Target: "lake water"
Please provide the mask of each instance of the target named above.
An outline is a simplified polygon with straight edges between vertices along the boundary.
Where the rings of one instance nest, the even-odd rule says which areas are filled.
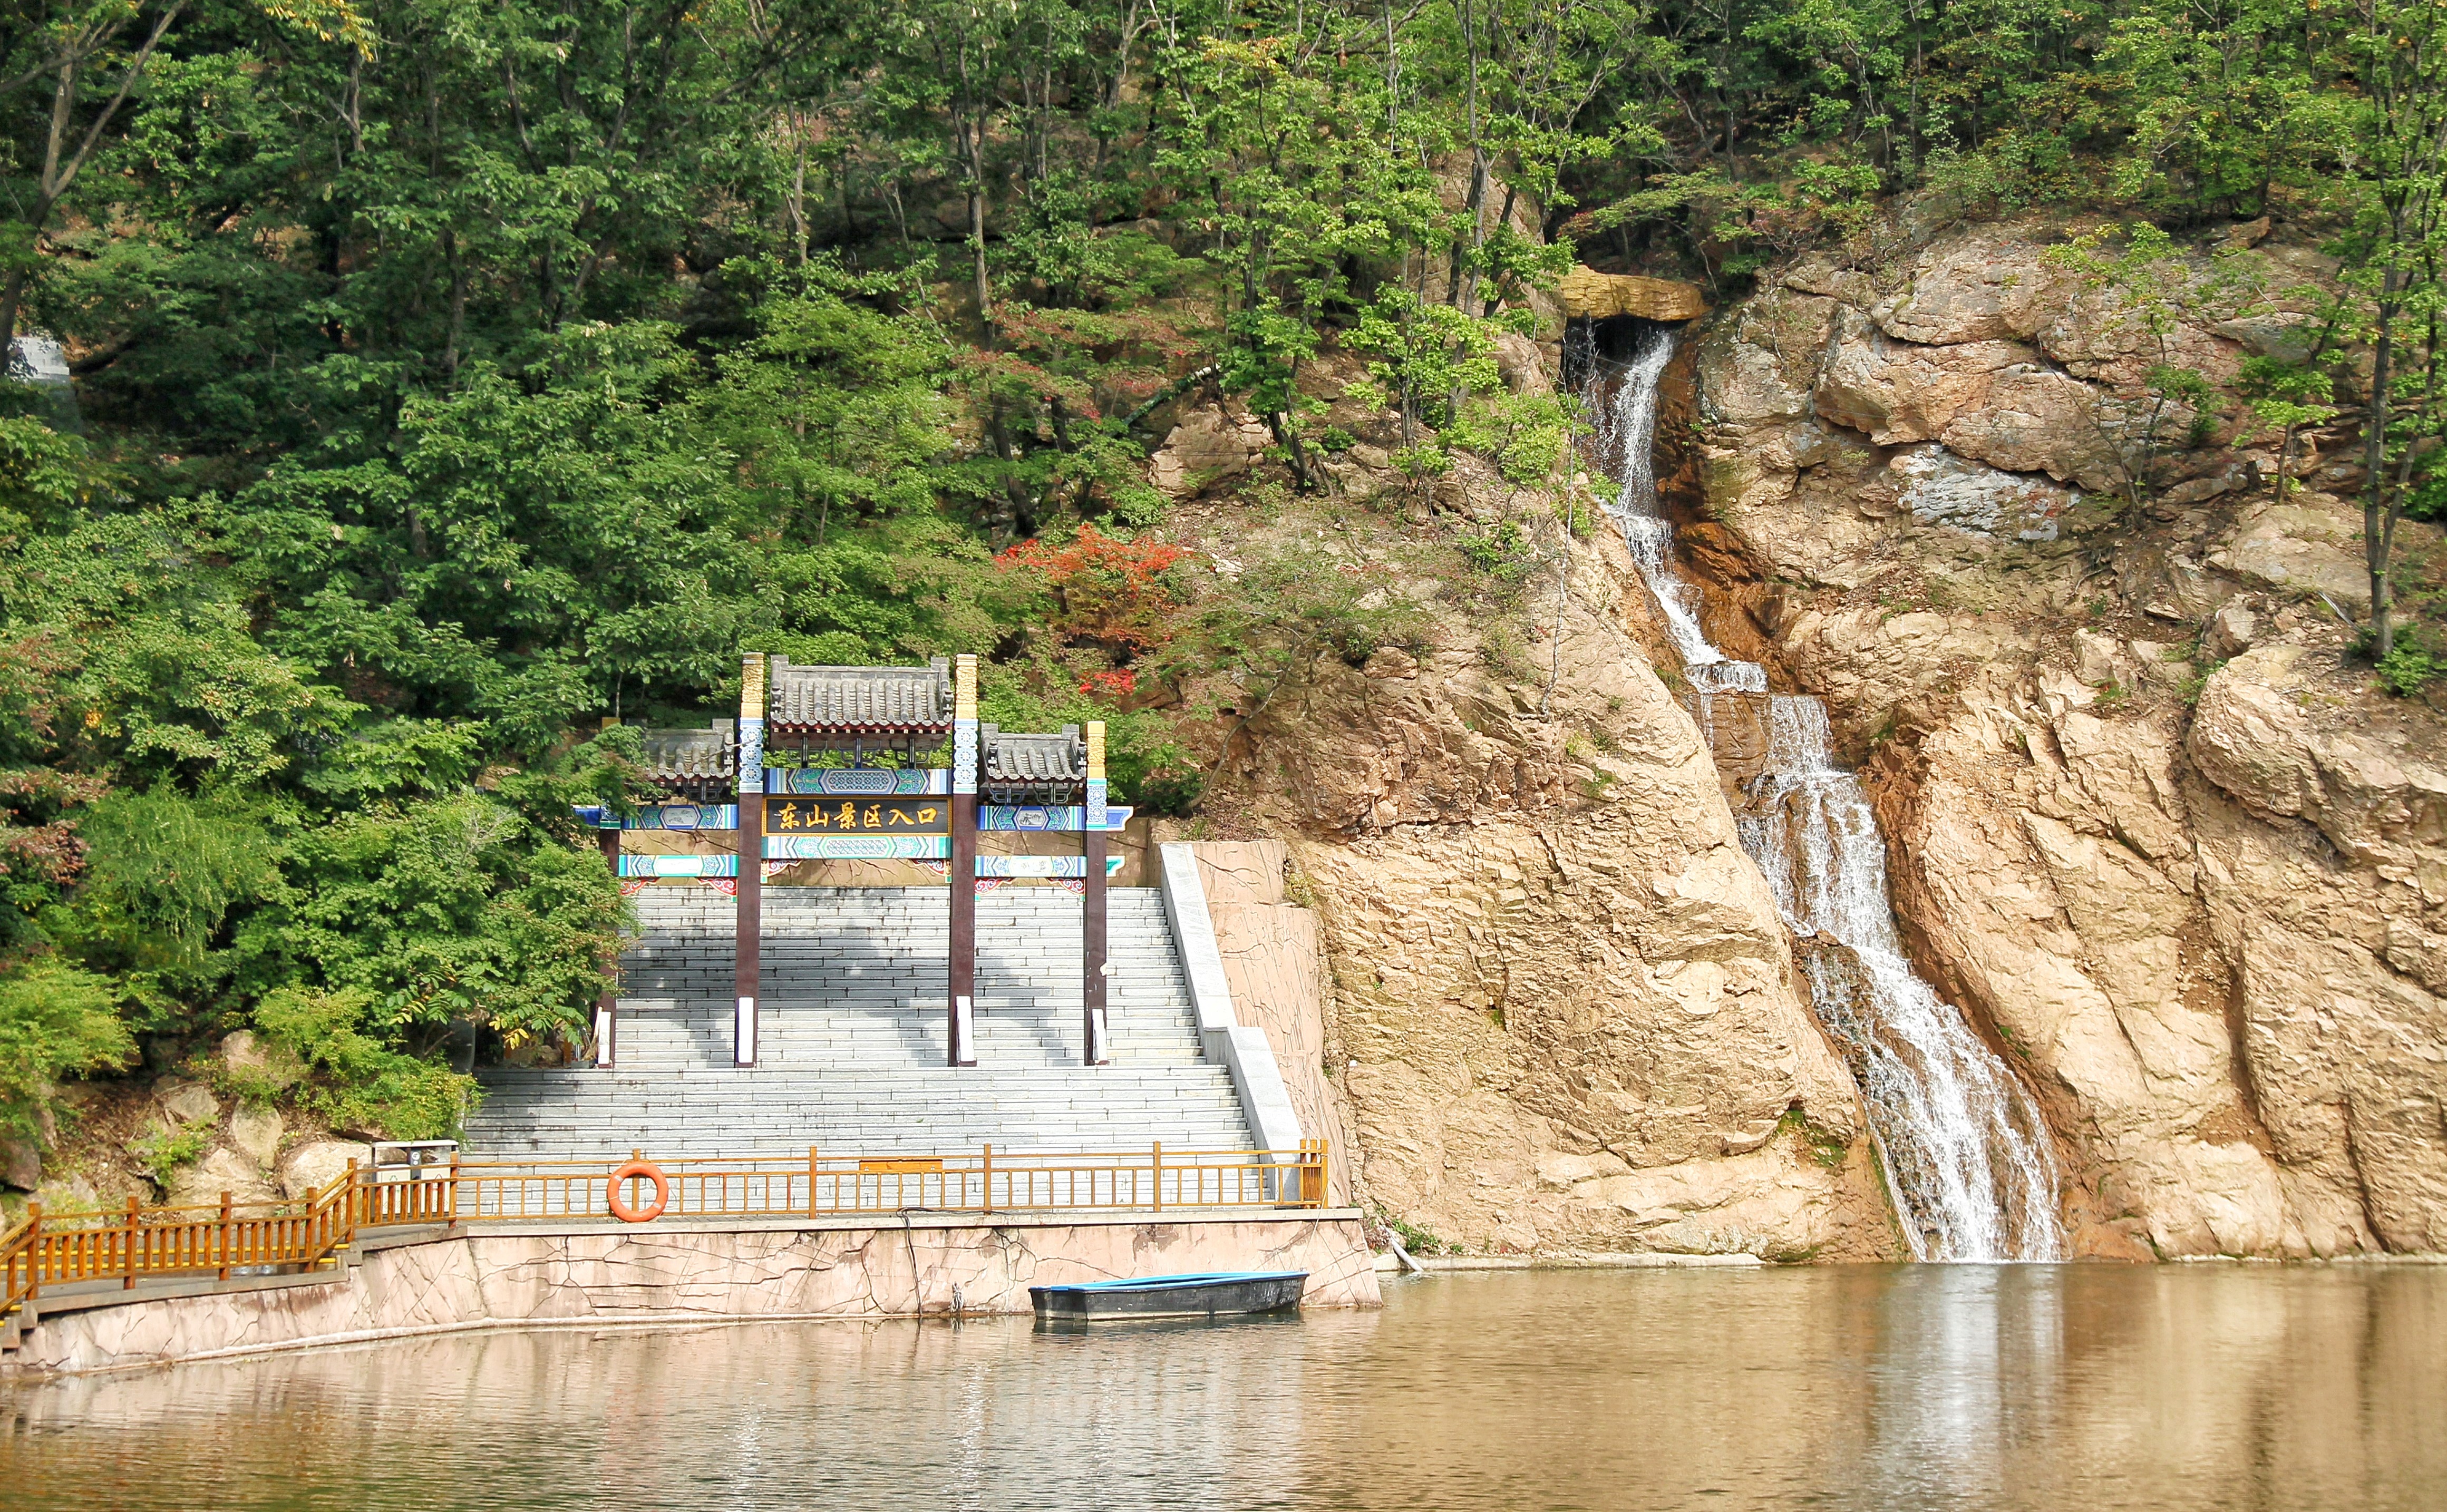
[[[1044,1334],[1024,1319],[474,1333],[0,1389],[0,1504],[94,1509],[203,1508],[2437,1508],[2447,1505],[2447,1266],[1945,1266],[1447,1275],[1393,1284],[1383,1312]]]

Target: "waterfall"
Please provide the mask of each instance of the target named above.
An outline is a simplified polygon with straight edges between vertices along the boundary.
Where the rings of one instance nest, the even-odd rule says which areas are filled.
[[[1826,709],[1816,697],[1769,696],[1769,749],[1737,825],[1745,847],[1766,876],[1810,983],[1815,1014],[1844,1053],[1863,1092],[1890,1190],[1914,1255],[1924,1260],[2057,1259],[2064,1254],[2057,1208],[2058,1179],[2046,1131],[2026,1091],[1953,1008],[1914,973],[1905,954],[1887,891],[1884,840],[1857,777],[1834,765]],[[1762,665],[1730,658],[1709,641],[1700,623],[1701,593],[1674,564],[1675,530],[1658,500],[1652,459],[1659,385],[1673,354],[1674,328],[1643,325],[1630,359],[1616,369],[1613,393],[1597,416],[1599,461],[1620,483],[1609,511],[1660,608],[1692,690],[1695,715],[1713,741],[1715,702],[1721,695],[1767,695]]]

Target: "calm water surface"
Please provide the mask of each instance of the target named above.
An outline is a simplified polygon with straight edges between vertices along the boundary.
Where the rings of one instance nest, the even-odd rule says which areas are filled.
[[[496,1332],[211,1364],[0,1390],[0,1503],[69,1508],[2438,1508],[2447,1505],[2447,1267],[1923,1267],[1448,1276],[1395,1284],[1383,1313],[1045,1335],[1026,1322],[765,1325],[692,1330]]]

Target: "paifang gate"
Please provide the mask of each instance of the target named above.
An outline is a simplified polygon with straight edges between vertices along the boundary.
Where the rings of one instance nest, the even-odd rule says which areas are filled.
[[[642,730],[645,763],[664,803],[629,808],[579,807],[579,818],[598,829],[606,860],[624,879],[700,879],[736,886],[734,1065],[755,1066],[761,989],[761,897],[768,872],[808,860],[903,860],[941,867],[950,884],[947,1014],[949,1064],[973,1067],[977,878],[989,875],[1078,876],[1083,892],[1085,1063],[1107,1065],[1108,836],[1127,823],[1130,810],[1110,807],[1101,722],[1048,733],[1008,732],[977,721],[976,656],[963,654],[919,667],[802,667],[775,655],[745,658],[739,715],[696,728]],[[732,855],[624,855],[620,836],[631,829],[735,833]],[[1079,832],[1079,859],[977,856],[978,833]],[[616,1064],[616,996],[608,991],[597,1008],[595,1065]]]

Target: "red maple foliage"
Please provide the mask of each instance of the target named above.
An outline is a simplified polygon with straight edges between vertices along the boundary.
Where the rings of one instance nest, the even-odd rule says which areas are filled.
[[[1165,574],[1191,555],[1186,549],[1147,536],[1129,541],[1103,534],[1091,523],[1083,523],[1073,542],[1054,547],[1036,538],[1004,550],[996,560],[1005,571],[1038,576],[1054,600],[1053,628],[1073,641],[1099,643],[1118,655],[1129,655],[1163,639],[1180,602]]]

